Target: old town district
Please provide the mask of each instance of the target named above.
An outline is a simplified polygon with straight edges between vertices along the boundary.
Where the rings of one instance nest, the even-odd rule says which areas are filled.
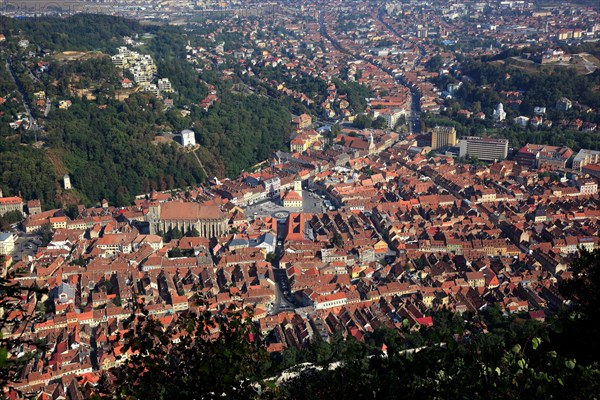
[[[25,393],[52,393],[73,387],[92,388],[104,372],[128,359],[118,335],[137,301],[143,300],[149,313],[166,327],[177,320],[179,312],[206,307],[215,314],[229,307],[248,308],[271,353],[301,347],[318,337],[328,342],[337,333],[360,340],[379,325],[412,331],[434,324],[430,313],[441,308],[475,313],[495,303],[505,313],[518,313],[524,318],[544,320],[563,303],[556,284],[570,276],[570,261],[582,249],[597,249],[600,211],[598,184],[600,153],[583,150],[577,153],[568,148],[532,145],[502,153],[508,144],[499,139],[462,138],[460,145],[481,159],[500,150],[505,159],[476,162],[431,152],[431,146],[419,144],[423,135],[403,135],[385,130],[342,129],[327,147],[321,129],[313,130],[305,115],[294,120],[298,130],[290,153],[278,151],[255,172],[246,172],[234,180],[213,178],[204,186],[140,195],[130,207],[117,208],[104,201],[93,207],[78,206],[74,215],[62,209],[45,210],[38,200],[15,197],[0,197],[0,214],[21,210],[26,217],[13,231],[1,233],[1,251],[6,254],[2,272],[23,284],[48,290],[42,297],[33,293],[21,299],[23,314],[1,334],[48,343],[43,358],[33,359],[13,387]],[[452,130],[435,128],[431,140],[447,140]]]

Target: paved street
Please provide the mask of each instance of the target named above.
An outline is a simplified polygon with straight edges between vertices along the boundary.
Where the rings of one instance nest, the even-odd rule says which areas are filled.
[[[306,213],[323,213],[326,209],[324,204],[324,200],[318,195],[314,193],[304,190],[303,193],[303,211]]]
[[[322,213],[326,209],[324,205],[324,200],[316,194],[303,189],[303,205],[302,209],[298,208],[287,208],[272,201],[268,200],[248,206],[245,211],[247,216],[273,216],[277,213],[282,213],[283,216],[287,212],[298,212],[303,211],[307,213]]]
[[[286,271],[278,268],[273,268],[274,275],[276,284],[276,299],[273,307],[270,312],[271,315],[274,315],[280,312],[285,311],[290,311],[295,308],[292,302],[288,300],[289,292],[290,288],[289,286],[289,282],[286,275]]]
[[[39,236],[30,234],[22,234],[15,240],[15,248],[12,254],[14,260],[17,261],[21,260],[29,256],[32,256],[36,253],[37,249],[41,243]]]

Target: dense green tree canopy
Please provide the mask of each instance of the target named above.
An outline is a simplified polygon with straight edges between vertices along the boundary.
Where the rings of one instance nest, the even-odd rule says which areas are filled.
[[[46,209],[61,204],[64,199],[59,180],[66,171],[70,174],[74,189],[73,194],[86,204],[94,204],[104,198],[119,206],[130,204],[133,196],[153,190],[164,190],[202,183],[206,177],[195,156],[167,138],[156,138],[162,133],[191,128],[197,132],[197,141],[202,146],[194,151],[210,175],[235,177],[240,171],[268,158],[273,150],[285,149],[289,140],[291,115],[284,101],[255,94],[236,94],[231,91],[232,83],[225,81],[219,71],[204,71],[201,75],[186,59],[187,32],[178,26],[142,27],[137,23],[112,17],[78,15],[67,19],[45,18],[34,20],[6,20],[8,50],[21,58],[14,43],[19,38],[27,38],[39,48],[47,48],[54,51],[75,50],[87,51],[100,50],[110,54],[123,44],[123,36],[140,37],[147,33],[140,51],[153,56],[158,68],[158,77],[169,77],[176,91],[168,96],[174,98],[177,109],[164,110],[162,101],[149,94],[133,93],[126,101],[116,101],[113,96],[119,88],[120,72],[106,55],[95,53],[76,61],[62,61],[49,57],[49,70],[34,83],[29,77],[27,62],[13,62],[22,72],[26,92],[31,99],[35,90],[45,90],[50,102],[66,99],[73,101],[70,109],[60,110],[54,105],[46,120],[46,130],[38,135],[42,142],[36,146],[20,146],[19,142],[32,144],[34,134],[21,130],[9,140],[8,122],[20,111],[18,107],[0,116],[0,122],[6,119],[0,134],[0,162],[1,186],[6,194],[20,194],[27,199],[39,198]],[[13,92],[17,98],[15,105],[22,104],[15,86],[1,59],[0,88],[2,93]],[[218,100],[207,112],[198,106],[208,93],[207,83],[216,86]],[[86,91],[96,100],[89,100],[76,94],[77,89]],[[39,117],[43,114],[35,106],[32,111]],[[182,109],[189,110],[192,115],[182,116]]]
[[[99,50],[114,53],[117,47],[121,45],[123,36],[132,36],[142,31],[141,27],[137,21],[105,15],[92,15],[79,14],[66,18],[34,18],[16,19],[0,16],[0,25],[4,26],[3,33],[9,38],[19,35],[27,37],[30,42],[43,49],[50,49],[58,51],[84,51]]]

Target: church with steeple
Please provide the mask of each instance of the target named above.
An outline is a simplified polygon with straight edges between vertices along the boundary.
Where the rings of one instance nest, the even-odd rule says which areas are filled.
[[[369,132],[369,148],[368,146],[369,155],[370,155],[374,154],[376,149],[375,150],[374,139],[372,133],[373,132]]]

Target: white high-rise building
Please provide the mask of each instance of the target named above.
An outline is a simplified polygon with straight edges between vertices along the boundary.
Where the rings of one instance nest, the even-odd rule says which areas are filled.
[[[507,158],[509,141],[505,139],[487,138],[475,137],[461,137],[459,141],[459,157],[475,157],[481,160],[489,161],[502,160]]]

